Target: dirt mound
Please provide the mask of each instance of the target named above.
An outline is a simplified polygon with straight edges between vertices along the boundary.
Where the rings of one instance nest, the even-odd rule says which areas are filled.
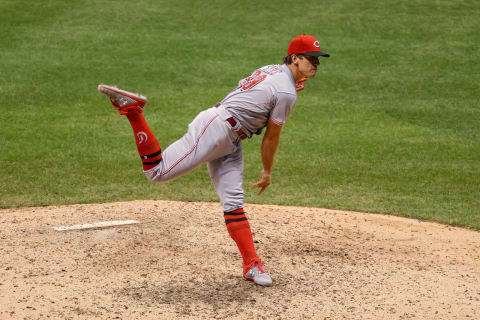
[[[190,203],[167,201],[135,201],[117,203],[0,210],[1,231],[0,292],[0,319],[7,319],[116,319],[226,318],[239,319],[480,319],[480,232],[389,216],[311,208],[247,205],[245,209],[254,233],[257,249],[274,281],[272,288],[257,287],[241,277],[241,258],[225,227],[220,206],[214,203]],[[53,227],[105,221],[133,219],[141,223],[120,227],[57,232]]]

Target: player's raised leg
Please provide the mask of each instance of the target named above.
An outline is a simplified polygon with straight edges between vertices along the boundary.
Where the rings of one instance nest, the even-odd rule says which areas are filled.
[[[187,133],[181,138],[173,143],[162,152],[159,144],[146,122],[142,114],[143,107],[148,100],[143,96],[110,86],[100,85],[97,89],[109,97],[112,103],[121,115],[126,115],[133,129],[139,154],[143,163],[144,172],[147,178],[153,182],[164,183],[179,177],[189,172],[204,162],[233,152],[234,146],[231,140],[234,134],[228,123],[220,118],[213,107],[200,113],[190,124]]]
[[[258,256],[255,250],[251,229],[243,208],[244,204],[244,193],[242,185],[243,177],[243,164],[242,149],[240,145],[235,152],[229,155],[207,162],[208,169],[215,188],[221,200],[226,226],[230,236],[235,242],[242,256],[243,262],[243,275],[245,279],[251,280],[260,285],[265,286],[272,286],[272,280],[265,271],[261,260]]]
[[[162,161],[158,166],[144,172],[149,180],[160,183],[164,183],[186,174],[203,163],[212,159],[217,159],[233,152],[235,149],[232,139],[236,134],[231,130],[231,126],[215,112],[216,108],[212,107],[199,113],[189,125],[187,131],[184,136],[173,143],[164,150]]]
[[[142,113],[144,105],[147,103],[147,98],[139,94],[133,93],[111,86],[101,84],[98,86],[98,90],[109,97],[114,107],[119,111],[120,115],[126,115],[131,125],[133,130],[138,151],[141,158],[144,170],[148,170],[158,165],[162,160],[162,155],[161,148],[156,138],[150,129]]]

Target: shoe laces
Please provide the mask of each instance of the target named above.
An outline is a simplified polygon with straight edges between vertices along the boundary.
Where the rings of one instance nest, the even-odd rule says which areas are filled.
[[[250,264],[248,268],[248,270],[249,270],[254,267],[257,267],[258,270],[260,274],[261,274],[265,273],[264,266],[264,265],[261,260],[261,259],[257,258],[259,259],[254,259]]]

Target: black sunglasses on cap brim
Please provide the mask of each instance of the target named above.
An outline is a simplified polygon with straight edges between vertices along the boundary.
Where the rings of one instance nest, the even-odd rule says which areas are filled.
[[[320,64],[318,56],[313,56],[301,54],[296,54],[298,58],[299,57],[305,57],[312,65],[316,66]]]

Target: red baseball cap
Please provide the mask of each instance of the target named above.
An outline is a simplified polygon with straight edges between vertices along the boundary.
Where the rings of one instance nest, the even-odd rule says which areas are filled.
[[[300,54],[312,56],[317,56],[330,57],[330,55],[326,53],[322,52],[320,47],[319,42],[314,36],[302,34],[294,38],[290,43],[288,47],[287,54]]]

